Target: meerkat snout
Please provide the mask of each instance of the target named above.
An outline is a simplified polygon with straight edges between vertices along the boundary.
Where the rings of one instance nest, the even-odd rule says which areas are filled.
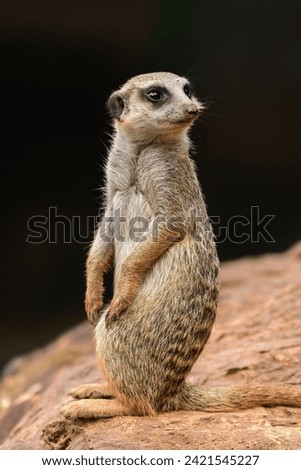
[[[199,117],[201,110],[201,108],[195,104],[193,104],[187,108],[186,111],[186,112],[190,117],[195,118]]]

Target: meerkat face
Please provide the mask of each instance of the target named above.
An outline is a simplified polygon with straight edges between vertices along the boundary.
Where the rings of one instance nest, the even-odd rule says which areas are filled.
[[[108,102],[108,107],[118,129],[123,130],[138,140],[150,139],[167,134],[186,132],[192,124],[194,120],[198,118],[204,107],[195,97],[190,84],[187,79],[171,73],[160,72],[136,76],[131,79],[117,91],[112,94]]]

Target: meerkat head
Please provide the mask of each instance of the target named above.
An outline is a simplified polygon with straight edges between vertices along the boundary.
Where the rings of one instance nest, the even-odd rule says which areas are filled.
[[[187,133],[188,129],[199,116],[204,107],[196,98],[193,93],[190,83],[186,78],[178,76],[174,74],[165,72],[143,74],[132,78],[127,82],[117,91],[112,94],[108,101],[108,107],[111,114],[115,121],[116,128],[124,131],[131,137],[136,140],[142,141],[166,135]]]

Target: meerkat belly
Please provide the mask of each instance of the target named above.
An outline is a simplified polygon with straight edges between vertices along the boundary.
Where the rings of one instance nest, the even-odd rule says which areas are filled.
[[[138,192],[134,186],[133,186],[125,191],[117,191],[113,199],[114,217],[114,237],[115,259],[115,273],[114,277],[115,285],[120,273],[120,267],[125,259],[138,243],[141,243],[149,231],[149,226],[153,216],[151,208],[148,202],[142,193]]]
[[[160,257],[149,271],[145,273],[144,281],[138,290],[135,300],[140,312],[146,310],[148,305],[156,306],[160,301],[160,311],[166,310],[170,313],[173,311],[176,316],[180,312],[186,311],[188,315],[192,312],[191,305],[197,306],[197,309],[202,308],[203,303],[207,303],[207,298],[211,296],[211,289],[214,277],[214,270],[206,271],[200,260],[199,251],[195,249],[193,240],[186,243],[178,243],[174,245],[165,253]]]

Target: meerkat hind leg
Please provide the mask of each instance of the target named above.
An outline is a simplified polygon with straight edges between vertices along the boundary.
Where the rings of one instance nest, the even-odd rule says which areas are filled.
[[[113,388],[109,383],[97,384],[99,383],[94,383],[90,384],[83,384],[74,388],[70,391],[70,395],[74,398],[79,399],[98,399],[100,398],[105,399],[109,399],[115,396]]]
[[[104,399],[83,399],[79,400],[73,401],[62,407],[61,411],[66,418],[73,419],[84,418],[88,419],[95,418],[104,418],[111,417],[128,415],[129,413],[125,406],[117,399],[108,400]]]

